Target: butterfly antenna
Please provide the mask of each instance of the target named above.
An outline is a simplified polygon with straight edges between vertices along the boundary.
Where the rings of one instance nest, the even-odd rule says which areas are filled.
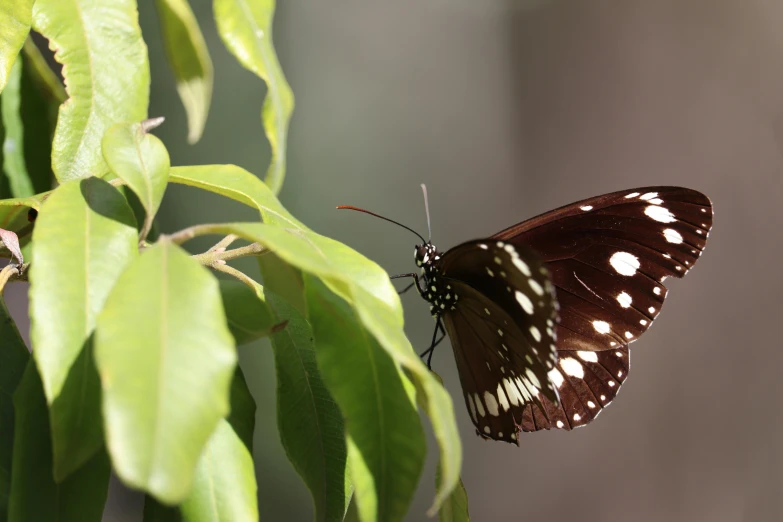
[[[421,235],[411,228],[398,222],[380,215],[364,209],[352,206],[337,206],[336,209],[347,209],[365,213],[381,219],[392,223],[401,227],[413,233],[421,239],[423,244],[427,242]]]
[[[430,216],[428,204],[428,198],[427,189],[425,184],[420,184],[423,192],[427,221],[429,238],[428,242],[431,242],[431,233]]]

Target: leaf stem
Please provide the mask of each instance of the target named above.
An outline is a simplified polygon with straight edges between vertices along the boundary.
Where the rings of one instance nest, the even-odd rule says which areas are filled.
[[[257,242],[252,244],[230,250],[225,250],[225,248],[212,248],[205,253],[194,255],[193,258],[203,265],[213,267],[213,265],[224,263],[228,261],[243,257],[257,255],[264,253],[268,250]]]
[[[219,263],[216,263],[209,266],[214,270],[222,272],[232,276],[248,286],[255,291],[258,291],[263,288],[260,284],[242,272],[228,265]]]

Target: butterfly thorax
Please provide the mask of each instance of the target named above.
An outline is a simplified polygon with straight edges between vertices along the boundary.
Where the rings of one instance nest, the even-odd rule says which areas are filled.
[[[420,294],[430,305],[430,313],[436,317],[443,314],[447,311],[453,311],[458,299],[447,280],[442,277],[440,263],[441,255],[435,246],[428,242],[423,245],[417,245],[414,254],[415,262],[421,269],[421,274],[417,288]]]

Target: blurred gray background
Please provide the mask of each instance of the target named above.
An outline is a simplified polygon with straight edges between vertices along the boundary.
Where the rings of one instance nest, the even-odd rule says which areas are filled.
[[[297,98],[288,151],[288,176],[280,199],[294,214],[317,231],[351,245],[394,273],[412,270],[413,235],[367,216],[333,210],[336,204],[359,205],[426,230],[419,183],[429,185],[434,242],[442,249],[498,230],[549,209],[592,195],[645,185],[678,184],[706,192],[715,204],[715,224],[706,254],[685,281],[673,280],[665,311],[652,330],[632,346],[633,372],[616,401],[593,424],[574,432],[544,432],[523,436],[520,447],[478,439],[463,405],[451,351],[445,343],[435,354],[434,366],[454,396],[464,444],[464,478],[473,521],[783,521],[783,452],[781,448],[781,311],[780,230],[783,225],[783,3],[759,0],[643,0],[537,1],[399,0],[395,2],[339,0],[324,2],[279,2],[274,37],[282,64]],[[236,163],[263,177],[270,157],[259,118],[265,86],[227,54],[215,31],[210,1],[192,0],[216,65],[215,95],[205,134],[197,146],[186,145],[185,116],[163,54],[156,14],[150,2],[141,2],[141,24],[150,49],[153,83],[150,116],[166,116],[168,122],[156,132],[169,147],[173,164]],[[274,365],[269,345],[261,343],[241,349],[242,362],[258,405],[256,453],[261,520],[309,521],[313,515],[308,493],[286,460],[276,432]],[[169,232],[191,223],[254,218],[252,212],[195,190],[173,187],[164,202],[163,230]],[[404,298],[408,335],[419,351],[427,347],[433,326],[425,303],[413,293]],[[113,483],[106,522],[141,520],[140,497]],[[432,497],[435,456],[431,455],[408,520],[423,520]],[[24,314],[23,287],[14,284],[9,296],[17,318]]]

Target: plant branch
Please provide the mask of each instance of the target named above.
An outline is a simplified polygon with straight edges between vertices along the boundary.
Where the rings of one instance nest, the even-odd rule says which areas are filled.
[[[216,263],[210,266],[214,270],[222,272],[232,276],[248,286],[255,291],[257,291],[262,288],[260,284],[242,272],[228,265],[220,263]]]
[[[258,243],[253,243],[249,245],[230,250],[226,250],[222,248],[215,250],[211,249],[205,253],[194,255],[193,258],[203,265],[212,267],[216,264],[248,256],[258,255],[267,252],[266,248]]]

